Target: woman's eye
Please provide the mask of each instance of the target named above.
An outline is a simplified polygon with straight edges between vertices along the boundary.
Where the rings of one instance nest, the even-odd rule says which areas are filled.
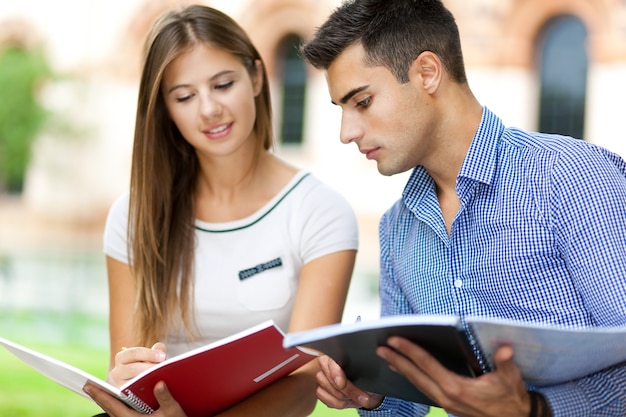
[[[358,107],[365,108],[369,107],[369,106],[371,102],[371,97],[368,97],[356,103],[357,108]]]
[[[234,83],[234,81],[228,81],[230,82],[221,83],[216,85],[215,88],[218,89],[227,89],[231,87]]]
[[[189,95],[185,96],[176,98],[176,102],[178,103],[182,103],[187,101],[191,99],[192,95]]]

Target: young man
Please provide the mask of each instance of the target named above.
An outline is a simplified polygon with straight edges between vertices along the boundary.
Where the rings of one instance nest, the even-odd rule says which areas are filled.
[[[340,6],[302,49],[306,61],[326,72],[331,101],[342,108],[341,142],[354,143],[367,158],[376,161],[380,173],[387,176],[413,169],[401,199],[386,212],[380,223],[381,265],[380,290],[382,315],[433,314],[479,315],[569,326],[626,326],[626,163],[618,156],[581,140],[508,128],[473,96],[466,79],[458,31],[454,18],[439,0],[353,0]],[[403,339],[391,338],[388,342],[394,349],[380,348],[378,354],[448,412],[460,416],[626,416],[626,365],[617,366],[569,383],[540,389],[525,385],[514,362],[512,348],[502,346],[495,355],[496,370],[477,378],[465,378],[448,371],[425,351]],[[414,416],[427,414],[428,407],[366,392],[353,385],[334,361],[324,356],[320,361],[318,397],[331,408],[358,407],[362,416]]]

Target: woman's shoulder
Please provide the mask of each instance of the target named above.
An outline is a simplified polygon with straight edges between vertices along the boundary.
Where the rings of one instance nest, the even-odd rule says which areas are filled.
[[[312,172],[305,170],[300,170],[295,174],[290,182],[290,185],[292,189],[302,195],[308,195],[312,198],[320,198],[325,197],[334,200],[345,200],[345,196],[329,183],[321,179]]]
[[[127,248],[126,241],[127,237],[128,217],[128,213],[130,194],[127,192],[119,196],[112,204],[108,214],[104,231],[103,238],[104,251],[106,255],[110,256],[115,259],[128,264]]]
[[[125,220],[128,218],[128,214],[130,201],[130,192],[126,191],[118,196],[113,202],[109,208],[108,217],[108,222],[121,219]]]
[[[330,184],[322,180],[312,173],[302,169],[294,178],[295,184],[292,191],[292,200],[297,212],[303,217],[314,216],[319,216],[331,218],[340,218],[345,221],[356,217],[354,209],[346,197]]]
[[[292,208],[301,211],[301,214],[328,210],[344,212],[352,212],[352,208],[345,196],[341,193],[331,184],[325,181],[312,172],[306,169],[296,167],[278,158],[274,157],[277,164],[274,166],[279,168],[274,171],[275,175],[280,172],[283,184],[279,192],[274,196],[272,205],[283,206],[283,203]]]

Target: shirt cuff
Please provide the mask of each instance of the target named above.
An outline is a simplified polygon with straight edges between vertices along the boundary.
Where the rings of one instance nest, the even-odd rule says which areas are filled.
[[[428,405],[414,403],[386,396],[377,408],[371,410],[361,409],[363,408],[357,409],[359,416],[364,417],[402,417],[406,416],[415,417],[422,417],[427,415],[431,409]]]
[[[552,417],[571,415],[570,413],[574,412],[577,417],[592,417],[592,414],[588,412],[589,408],[585,401],[581,399],[585,397],[585,396],[581,394],[579,387],[572,383],[567,383],[549,387],[534,389],[542,394],[546,400],[552,412]]]

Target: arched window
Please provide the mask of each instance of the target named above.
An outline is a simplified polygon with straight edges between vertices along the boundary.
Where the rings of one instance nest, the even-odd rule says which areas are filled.
[[[301,42],[300,37],[293,35],[289,35],[280,42],[278,59],[283,90],[282,93],[282,100],[280,124],[280,136],[282,144],[299,145],[303,142],[304,111],[307,77],[305,65],[299,54],[298,48]]]
[[[583,138],[584,130],[588,59],[585,47],[587,31],[584,25],[578,18],[573,16],[563,15],[553,19],[546,24],[540,36],[538,45],[540,84],[539,130],[543,132],[568,135],[578,138]]]

